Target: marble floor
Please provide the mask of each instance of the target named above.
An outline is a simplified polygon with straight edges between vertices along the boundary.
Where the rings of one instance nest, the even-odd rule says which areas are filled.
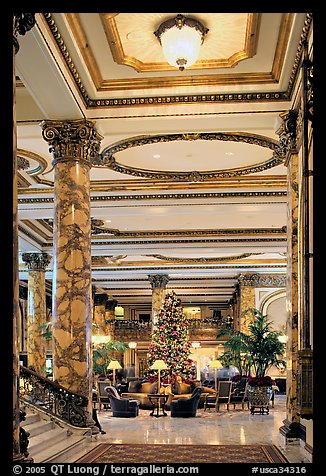
[[[279,430],[286,416],[285,407],[285,396],[279,394],[275,399],[275,404],[268,415],[251,415],[248,410],[232,409],[228,412],[225,406],[221,406],[219,414],[213,409],[207,409],[205,413],[203,409],[198,409],[196,418],[171,418],[169,412],[167,417],[156,418],[149,415],[150,410],[140,410],[139,416],[135,418],[122,418],[112,417],[110,409],[98,411],[98,418],[101,425],[106,434],[101,434],[93,441],[88,443],[84,453],[88,451],[99,443],[175,444],[219,445],[226,444],[274,444],[281,449],[290,463],[309,463],[309,460],[305,457],[303,448],[298,444],[284,445]]]

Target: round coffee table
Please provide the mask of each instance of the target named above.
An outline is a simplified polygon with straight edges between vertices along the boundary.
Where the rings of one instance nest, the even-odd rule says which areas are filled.
[[[169,395],[161,394],[148,394],[148,396],[149,400],[153,407],[152,411],[149,416],[161,417],[159,416],[167,416],[167,414],[165,411],[165,406],[168,399]],[[155,411],[156,409],[156,413],[155,415]]]

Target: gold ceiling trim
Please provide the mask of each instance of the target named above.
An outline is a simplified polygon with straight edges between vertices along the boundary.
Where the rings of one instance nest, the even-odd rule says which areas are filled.
[[[26,173],[31,176],[39,175],[39,174],[43,173],[46,168],[47,168],[48,164],[46,160],[38,154],[35,153],[24,149],[17,148],[17,156],[19,156],[36,161],[38,164],[38,166],[32,169],[28,170],[26,170]]]
[[[200,267],[200,263],[204,263],[208,266],[220,267],[220,263],[225,263],[237,264],[237,267],[242,267],[242,259],[227,260],[217,259],[213,261],[205,261],[204,258],[200,259],[176,259],[172,261],[162,259],[162,267],[166,268],[176,266],[178,270],[180,265],[186,265],[186,263],[191,263],[195,270]],[[92,268],[98,270],[104,270],[107,268],[114,268],[126,271],[134,269],[134,266],[152,270],[157,264],[157,261],[128,261],[113,263],[103,261],[98,263],[92,260]],[[266,260],[250,260],[246,261],[250,267],[250,268],[258,266],[264,267],[264,265],[259,263],[267,263],[266,266],[272,263],[284,263],[282,267],[286,267],[286,260],[278,260],[268,259]]]
[[[253,266],[256,268],[282,268],[282,269],[287,267],[285,260],[283,264],[261,264],[257,262],[248,262],[248,264],[238,263],[232,263],[228,265],[212,264],[200,265],[196,265],[196,269],[201,269],[205,270],[218,268],[219,269],[225,269],[229,270],[236,269],[239,273],[239,269],[247,269],[251,270]],[[110,267],[110,271],[117,272],[121,272],[122,268],[125,271],[136,271],[147,272],[147,268],[150,268],[150,271],[159,271],[163,269],[167,270],[171,269],[184,270],[193,270],[193,265],[177,265],[177,268],[173,268],[170,263],[170,265],[163,264],[159,266],[148,266],[148,262],[144,266],[138,267],[127,267],[123,266],[115,267]],[[97,268],[96,271],[107,271],[107,266],[102,268]],[[104,279],[100,281],[106,281]]]
[[[198,245],[199,243],[210,244],[218,244],[225,243],[227,244],[234,243],[234,248],[238,247],[239,243],[248,243],[256,245],[260,243],[274,243],[278,244],[283,243],[286,245],[287,239],[286,237],[268,238],[247,238],[243,239],[231,238],[217,239],[213,238],[201,239],[202,238],[194,239],[190,238],[180,239],[174,239],[164,240],[156,239],[151,240],[149,239],[141,241],[139,240],[120,241],[116,240],[112,241],[107,240],[105,241],[95,241],[93,236],[92,239],[92,245],[97,247],[106,246],[126,246],[143,245],[147,246],[153,244],[194,244]],[[49,249],[54,246],[52,242],[48,242],[42,247],[45,249]]]
[[[150,190],[161,190],[162,187],[168,190],[175,190],[180,188],[193,189],[210,189],[212,185],[216,188],[238,188],[239,184],[243,188],[251,188],[257,186],[264,188],[283,188],[287,187],[287,177],[279,175],[249,176],[240,176],[236,178],[230,177],[222,177],[217,181],[201,183],[190,183],[185,186],[184,182],[178,183],[172,183],[166,180],[156,180],[154,181],[146,179],[126,180],[118,180],[114,181],[106,180],[91,181],[90,192],[106,192],[127,191]],[[37,180],[37,182],[52,186],[52,188],[41,188],[24,190],[23,188],[30,188],[29,183],[19,191],[19,195],[30,194],[53,194],[54,181],[45,180]],[[154,199],[159,198],[155,193]],[[146,197],[151,196],[147,193]],[[35,180],[39,177],[34,177]]]
[[[249,102],[279,100],[283,101],[290,99],[296,76],[300,66],[300,61],[302,54],[302,45],[308,36],[312,20],[312,13],[307,14],[291,75],[288,86],[287,91],[277,93],[271,92],[243,93],[212,95],[191,95],[146,97],[102,99],[90,99],[56,25],[51,13],[42,13],[41,16],[49,31],[52,35],[62,56],[68,70],[74,80],[85,103],[88,108],[116,107],[154,105],[166,105],[178,103],[211,102]],[[178,83],[171,82],[167,84],[165,78],[153,78],[157,83],[137,84],[142,89],[157,87],[193,86],[197,86],[213,84],[250,84],[258,82],[278,82],[277,77],[272,76],[278,72],[279,67],[273,65],[271,73],[259,77],[261,73],[257,73],[255,79],[251,74],[247,75],[218,75],[214,77],[206,76],[177,77]],[[139,80],[136,78],[119,85],[116,81],[105,81],[101,79],[99,84],[98,73],[93,72],[92,59],[88,59],[89,47],[81,43],[80,47],[81,55],[88,67],[95,86],[98,91],[133,89]],[[288,30],[289,18],[293,13],[284,14],[282,22],[285,26],[285,30]],[[77,17],[70,21],[73,29],[78,23],[78,28],[82,29],[77,13]],[[276,53],[273,61],[285,56],[281,53]],[[284,45],[284,40],[279,39],[278,44]],[[191,83],[180,83],[180,79]],[[158,86],[157,81],[164,82]],[[170,81],[176,81],[173,77]],[[221,78],[222,83],[218,82]]]
[[[33,231],[37,233],[38,233],[38,235],[46,241],[53,238],[53,229],[49,229],[49,227],[47,227],[48,231],[49,231],[51,236],[46,235],[44,231],[40,229],[37,225],[30,220],[21,220],[21,223],[28,227]],[[39,223],[42,223],[43,220],[40,220]]]
[[[269,228],[255,229],[251,228],[241,229],[220,229],[214,230],[210,229],[202,230],[162,230],[158,231],[154,230],[140,231],[121,231],[117,229],[111,229],[93,226],[93,234],[111,234],[120,238],[132,238],[139,237],[143,238],[147,237],[182,236],[200,236],[198,237],[207,236],[242,236],[247,235],[251,236],[272,235],[286,235],[287,231],[286,226],[281,228]]]
[[[17,184],[18,190],[21,189],[25,189],[30,187],[31,185],[31,184],[26,178],[22,176],[20,172],[17,171]]]
[[[260,255],[264,253],[243,253],[239,255],[222,257],[214,257],[210,258],[202,257],[191,258],[179,257],[169,257],[159,254],[149,254],[142,256],[153,257],[160,260],[172,262],[176,263],[179,262],[188,262],[195,263],[199,262],[212,263],[217,263],[227,261],[234,261],[244,259],[256,255]]]
[[[109,13],[100,13],[100,16],[108,42],[114,61],[118,64],[128,66],[139,72],[175,71],[175,68],[165,62],[144,63],[134,57],[127,56],[124,51],[120,35],[117,27],[116,18],[119,14],[113,16]],[[189,70],[204,69],[210,69],[231,68],[237,65],[239,62],[252,57],[256,54],[261,17],[261,13],[248,13],[247,20],[245,37],[243,50],[234,53],[228,58],[205,60],[199,60],[189,68]]]
[[[212,192],[200,193],[156,194],[128,195],[100,196],[91,196],[91,202],[121,201],[126,201],[133,200],[137,201],[150,200],[169,200],[174,199],[176,200],[193,199],[228,198],[258,198],[262,197],[279,198],[287,198],[287,191],[245,191],[243,192]],[[30,198],[18,198],[18,204],[47,203],[53,203],[54,199],[53,197],[34,197]],[[20,195],[31,194],[31,190],[27,190],[26,192],[20,192]],[[48,192],[53,194],[53,189]],[[33,193],[37,194],[37,192],[33,190]],[[41,193],[45,195],[45,192]]]
[[[202,132],[203,133],[159,134],[151,136],[138,136],[122,140],[104,148],[97,161],[93,162],[93,166],[107,167],[117,172],[129,175],[154,179],[161,179],[173,181],[198,182],[216,180],[227,177],[233,177],[260,172],[284,163],[283,151],[278,142],[270,138],[261,135],[238,132],[229,133],[213,132],[208,133]],[[269,159],[260,163],[237,168],[202,171],[162,171],[138,168],[124,165],[117,162],[113,154],[123,151],[129,148],[158,143],[178,141],[194,141],[198,140],[241,142],[271,149],[274,155]]]

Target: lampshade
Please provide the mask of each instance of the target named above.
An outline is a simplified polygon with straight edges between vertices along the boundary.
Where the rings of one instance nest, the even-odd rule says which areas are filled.
[[[92,342],[95,346],[97,345],[104,344],[110,341],[110,336],[104,335],[93,335],[92,338]]]
[[[150,368],[153,370],[161,370],[168,369],[167,365],[166,364],[163,360],[156,360]]]
[[[193,348],[199,348],[201,344],[199,343],[201,342],[192,342],[192,344],[191,344]]]
[[[117,360],[111,360],[107,368],[110,369],[120,369],[122,368],[120,364]]]
[[[215,368],[213,369],[223,368],[223,366],[219,360],[212,360],[209,364],[209,368]]]
[[[201,45],[202,45],[205,36],[209,30],[203,26],[200,22],[193,18],[182,16],[184,15],[178,14],[175,18],[171,18],[161,24],[157,30],[154,33],[160,42],[165,57],[168,63],[173,66],[178,67],[180,71],[184,71],[185,67],[189,67],[195,63],[198,57]]]

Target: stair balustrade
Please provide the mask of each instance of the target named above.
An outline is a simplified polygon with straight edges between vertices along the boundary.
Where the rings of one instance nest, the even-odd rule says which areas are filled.
[[[68,390],[56,382],[51,380],[24,366],[20,366],[20,383],[19,394],[22,400],[34,405],[72,425],[81,428],[85,428],[89,426],[87,423],[89,420],[87,409],[88,403],[88,398],[80,394]]]

